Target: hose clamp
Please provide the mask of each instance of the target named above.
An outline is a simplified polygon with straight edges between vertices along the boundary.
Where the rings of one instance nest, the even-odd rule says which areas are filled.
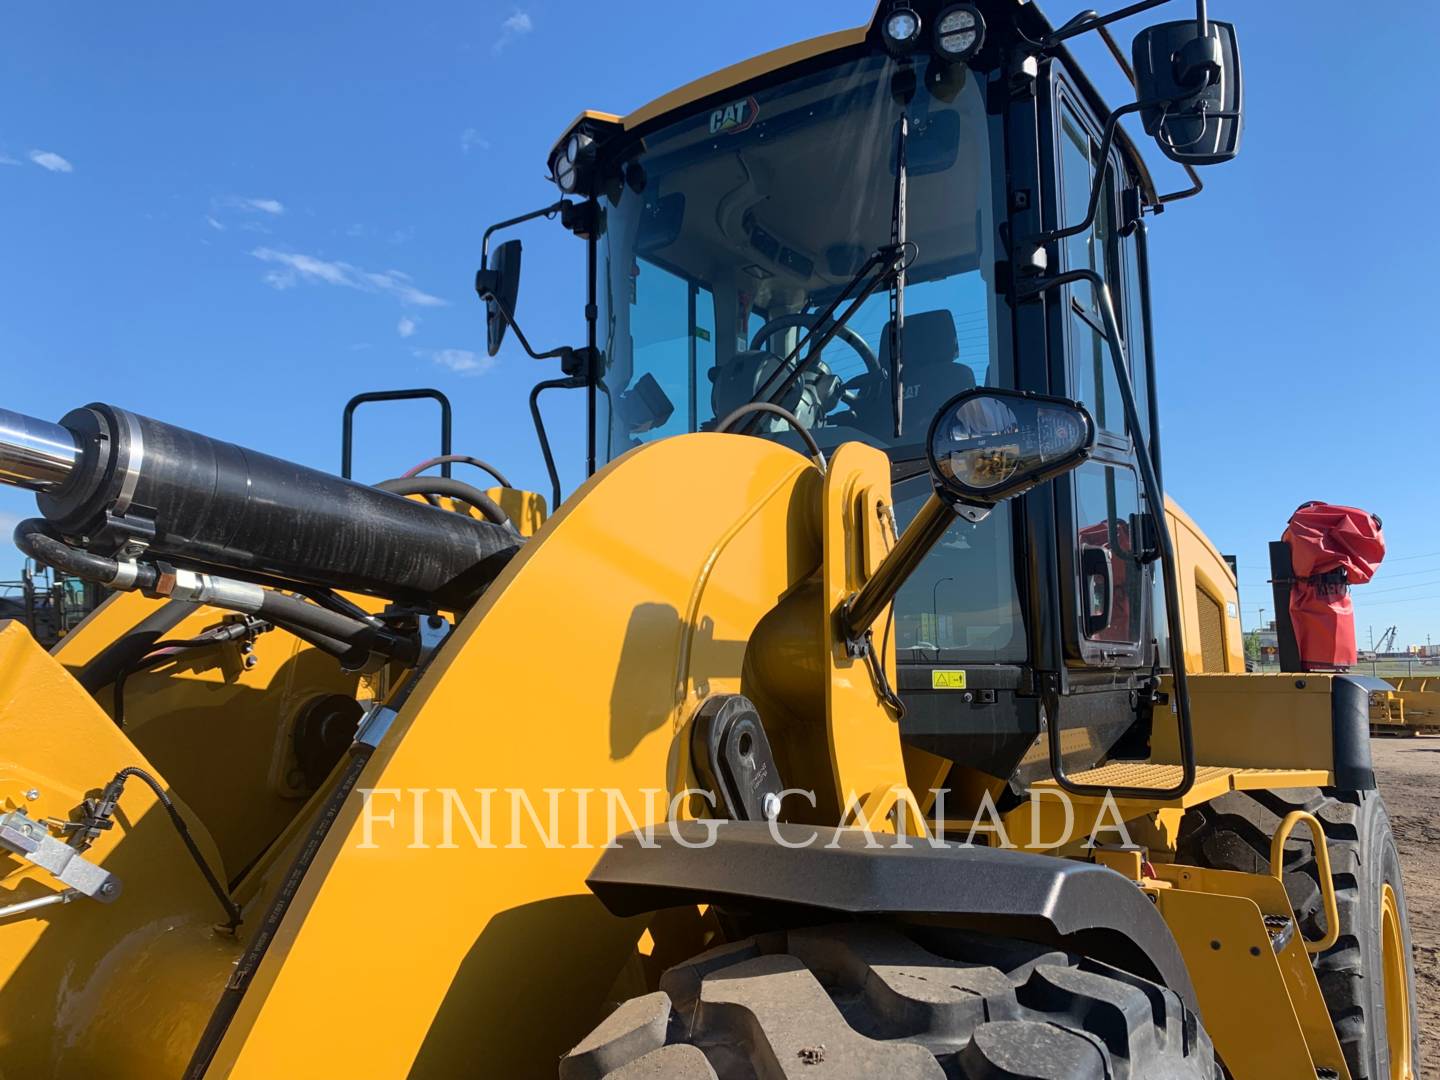
[[[373,748],[378,746],[398,715],[397,710],[375,702],[367,712],[360,722],[354,739],[355,743]]]
[[[111,513],[122,517],[132,504],[144,462],[145,451],[143,433],[136,416],[126,410],[116,408],[115,412],[122,421],[126,430],[128,447],[120,491],[111,509]]]

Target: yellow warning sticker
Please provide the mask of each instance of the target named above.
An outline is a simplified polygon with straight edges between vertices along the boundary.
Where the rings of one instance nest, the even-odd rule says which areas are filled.
[[[966,688],[966,672],[962,670],[932,670],[932,689],[941,690],[962,690]]]

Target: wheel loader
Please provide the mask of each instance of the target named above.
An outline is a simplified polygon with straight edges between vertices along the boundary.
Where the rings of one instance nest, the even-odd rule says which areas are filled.
[[[1389,1078],[1420,1076],[1413,970],[1399,857],[1368,757],[1368,694],[1343,674],[1244,675],[1234,570],[1162,489],[1148,220],[1201,190],[1200,170],[1238,153],[1243,103],[1236,29],[1198,5],[1118,46],[1111,28],[1160,0],[1051,23],[1029,2],[883,0],[872,19],[702,78],[626,115],[581,112],[546,161],[559,198],[489,229],[476,279],[492,355],[508,334],[549,366],[529,399],[553,488],[547,497],[508,484],[504,449],[470,444],[374,486],[320,472],[99,401],[51,420],[0,413],[0,481],[35,491],[38,513],[15,530],[25,556],[114,593],[48,654],[16,623],[0,626],[0,1068],[3,1077],[958,1077]],[[555,346],[521,327],[519,229],[564,228],[586,264],[585,340]],[[586,480],[563,494],[540,408],[544,392],[584,395]],[[1083,34],[1102,39],[1134,88],[1134,100],[1108,108],[1070,50]],[[1156,174],[1121,119],[1157,141]]]

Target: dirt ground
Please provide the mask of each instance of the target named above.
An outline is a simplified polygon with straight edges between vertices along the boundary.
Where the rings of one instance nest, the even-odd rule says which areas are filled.
[[[1382,793],[1397,840],[1414,945],[1422,1061],[1430,1063],[1427,1074],[1440,1076],[1440,735],[1407,739],[1383,738],[1372,739],[1372,755]]]

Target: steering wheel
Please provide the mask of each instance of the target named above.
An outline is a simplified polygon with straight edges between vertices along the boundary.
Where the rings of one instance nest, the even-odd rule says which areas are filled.
[[[849,380],[846,384],[885,376],[874,351],[864,339],[849,326],[841,326],[835,336],[852,348],[860,358],[866,369],[866,373]],[[778,316],[768,321],[754,333],[749,346],[750,350],[758,350],[766,339],[775,334],[793,327],[813,327],[819,317],[813,314],[795,313]]]

